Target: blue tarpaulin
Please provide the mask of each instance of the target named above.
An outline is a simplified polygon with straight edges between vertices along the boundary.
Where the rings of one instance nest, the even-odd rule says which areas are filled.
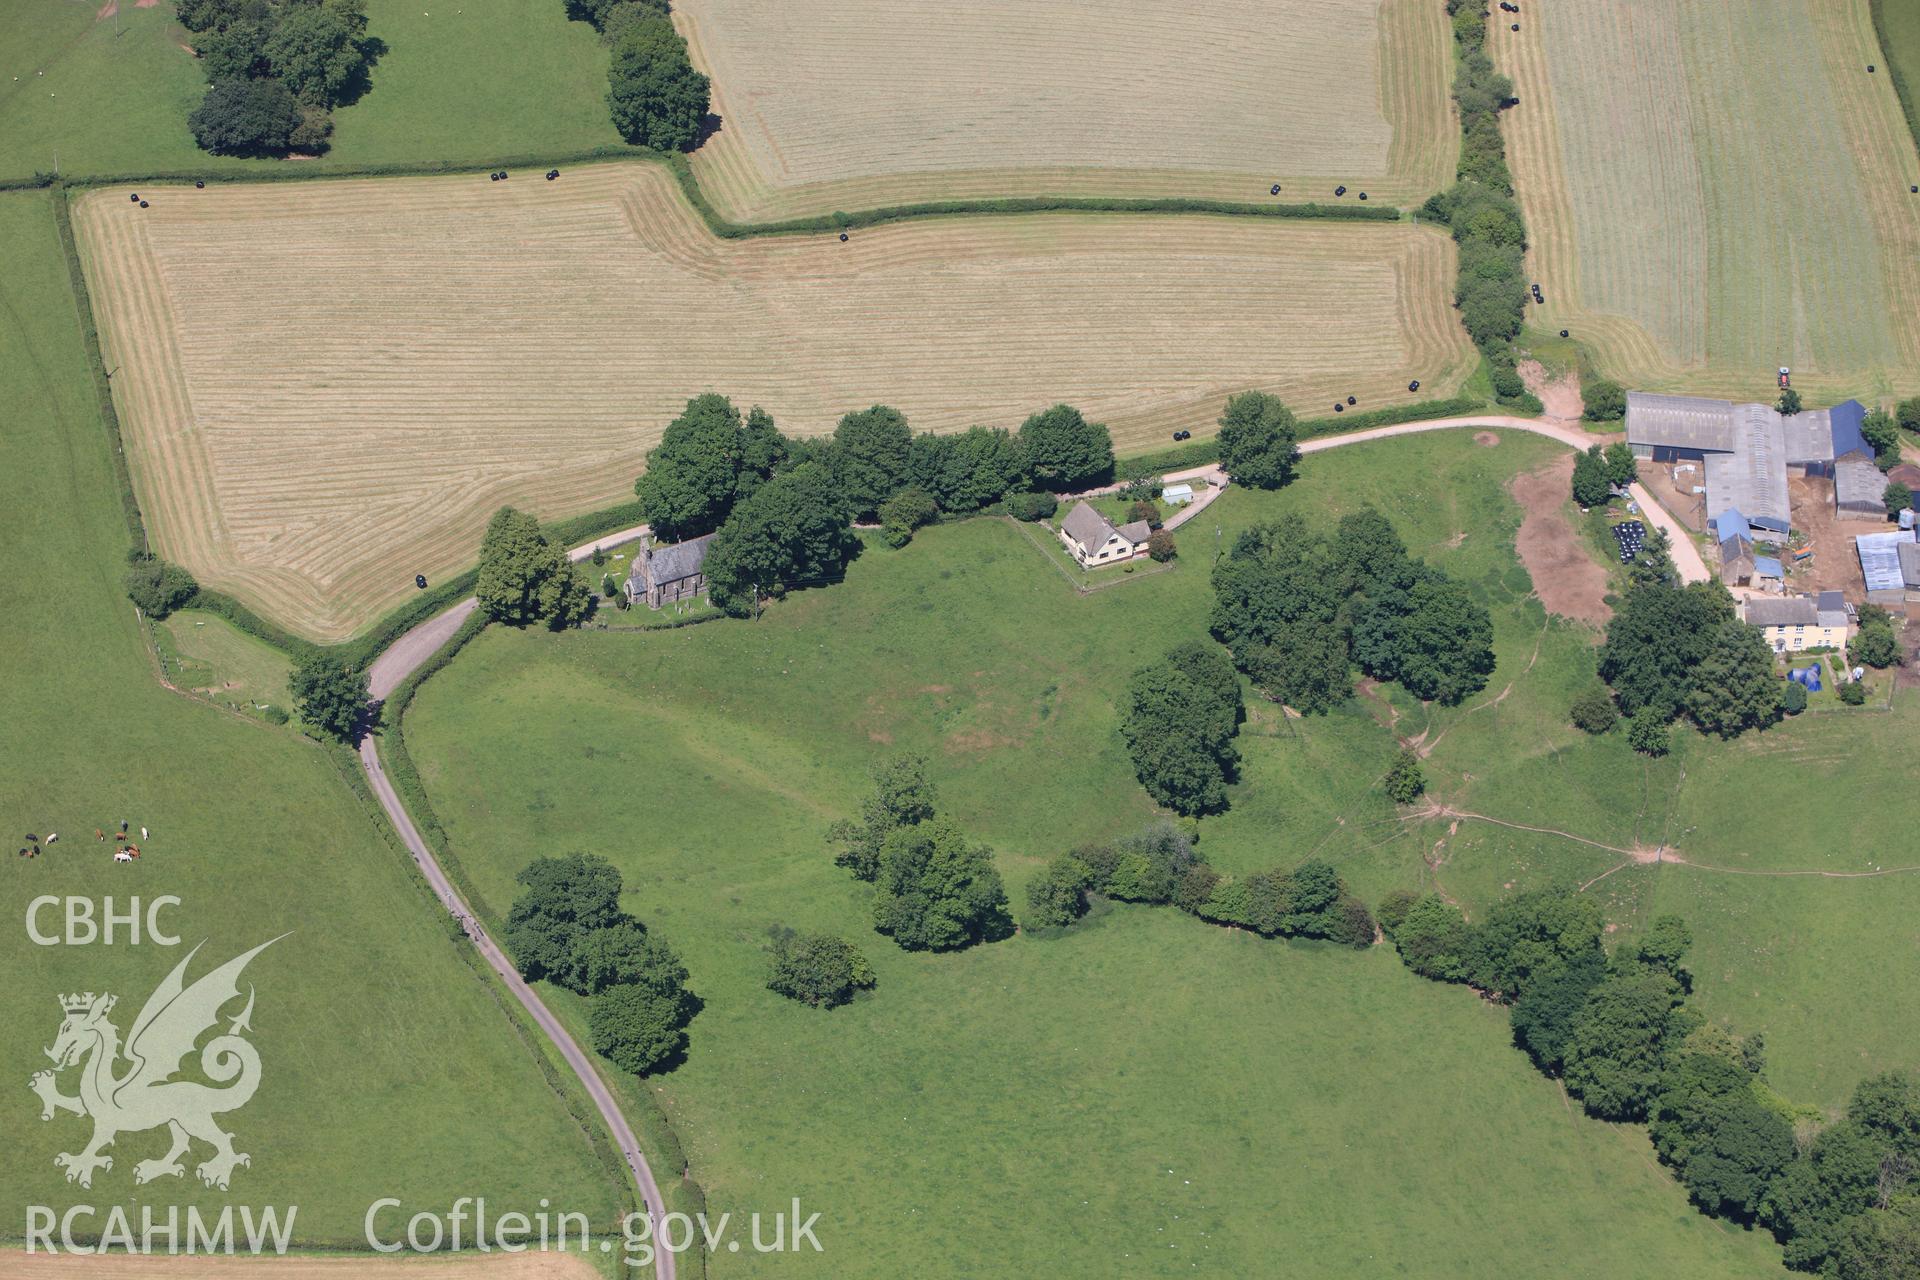
[[[1817,665],[1812,667],[1790,670],[1788,679],[1803,686],[1810,692],[1818,692],[1822,689],[1821,668]]]

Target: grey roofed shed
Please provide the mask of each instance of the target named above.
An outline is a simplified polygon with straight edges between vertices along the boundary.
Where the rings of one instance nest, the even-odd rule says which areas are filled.
[[[1731,402],[1698,398],[1629,392],[1627,396],[1626,428],[1629,443],[1634,446],[1673,449],[1691,453],[1731,451],[1735,446],[1734,407]]]
[[[1743,512],[1752,526],[1784,532],[1789,525],[1790,513],[1786,470],[1770,450],[1758,454],[1746,451],[1738,453],[1708,453],[1704,459],[1705,483],[1708,508],[1722,510],[1731,506]]]
[[[1784,461],[1790,465],[1830,462],[1835,458],[1834,436],[1830,409],[1804,410],[1799,414],[1788,416],[1779,415],[1770,408],[1766,411],[1778,420],[1784,451]]]
[[[1061,527],[1066,534],[1082,546],[1091,549],[1097,549],[1102,546],[1117,532],[1112,524],[1086,501],[1081,500],[1063,520]]]
[[[1920,544],[1910,541],[1896,546],[1896,557],[1904,588],[1920,591]]]
[[[1864,454],[1851,453],[1834,463],[1835,503],[1840,512],[1883,516],[1885,512],[1884,496],[1888,481],[1872,460]]]

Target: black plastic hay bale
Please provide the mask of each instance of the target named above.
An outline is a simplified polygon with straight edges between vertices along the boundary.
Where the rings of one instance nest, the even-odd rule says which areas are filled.
[[[1333,407],[1336,414],[1344,412],[1345,405],[1340,402],[1335,402]]]
[[[1345,403],[1349,406],[1354,406],[1358,403],[1356,397],[1350,395],[1346,397]]]
[[[1570,335],[1568,329],[1563,329],[1559,331],[1559,336],[1562,338],[1568,338]]]
[[[1340,185],[1335,188],[1335,196],[1345,196],[1347,189],[1345,185]]]
[[[1368,198],[1368,194],[1363,191],[1358,194],[1358,199],[1365,202]]]
[[[195,189],[205,189],[205,180],[195,180]]]
[[[139,208],[145,209],[149,207],[149,202],[145,200],[139,200]]]
[[[839,233],[839,241],[843,243],[848,242],[849,238],[848,233],[844,232]]]
[[[1512,23],[1509,29],[1513,32],[1517,32],[1521,29],[1518,23]]]
[[[140,199],[137,193],[130,193],[130,202],[138,204]]]
[[[1278,195],[1281,191],[1281,185],[1275,182],[1270,189],[1270,195]]]
[[[1408,387],[1409,392],[1418,392],[1421,383],[1417,379],[1409,382]]]

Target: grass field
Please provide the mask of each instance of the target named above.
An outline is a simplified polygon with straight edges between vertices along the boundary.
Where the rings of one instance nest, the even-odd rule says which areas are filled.
[[[1543,620],[1510,550],[1520,513],[1504,490],[1511,473],[1554,457],[1553,444],[1519,436],[1487,449],[1457,431],[1314,455],[1297,485],[1276,496],[1233,490],[1183,530],[1176,570],[1081,597],[1004,521],[926,529],[903,552],[871,545],[842,585],[793,597],[756,624],[725,622],[654,635],[486,633],[422,690],[408,715],[408,740],[456,854],[491,912],[505,911],[516,870],[538,849],[590,849],[622,866],[632,909],[683,950],[703,1000],[688,1064],[657,1083],[714,1210],[743,1211],[794,1194],[824,1211],[822,1274],[1081,1274],[1101,1258],[1149,1273],[1266,1274],[1278,1250],[1297,1274],[1762,1275],[1778,1270],[1772,1244],[1695,1216],[1635,1131],[1585,1122],[1509,1046],[1505,1020],[1464,991],[1414,982],[1390,955],[1261,942],[1165,911],[1117,907],[1065,938],[1020,937],[956,956],[908,956],[869,930],[863,890],[830,864],[821,833],[857,804],[868,764],[894,751],[927,752],[948,810],[995,849],[1015,903],[1042,860],[1077,843],[1134,829],[1151,815],[1118,741],[1113,702],[1132,670],[1177,640],[1204,634],[1211,546],[1251,521],[1295,509],[1325,520],[1370,500],[1390,514],[1413,549],[1472,583],[1498,619],[1500,733],[1565,738],[1543,718],[1571,681],[1591,633]],[[1400,699],[1365,698],[1333,716],[1288,724],[1258,701],[1239,740],[1247,765],[1230,813],[1203,823],[1202,847],[1219,866],[1239,872],[1328,855],[1369,898],[1423,875],[1422,822],[1403,822],[1375,785],[1396,749],[1382,722],[1396,714],[1410,736],[1424,712]],[[874,998],[826,1015],[799,1008],[759,988],[765,930],[778,921],[853,937],[880,970]],[[1435,776],[1520,745],[1484,737],[1472,705],[1431,718]],[[1641,777],[1632,755],[1615,739],[1580,750],[1595,792]],[[1860,1043],[1852,1012],[1820,1038]],[[1539,863],[1570,863],[1560,843],[1536,842]],[[1610,811],[1598,793],[1569,822]]]
[[[530,1209],[540,1196],[575,1202],[604,1223],[616,1209],[616,1185],[502,1009],[504,1002],[462,957],[405,860],[346,786],[352,772],[303,738],[243,720],[161,688],[120,582],[126,539],[48,194],[0,195],[0,395],[9,407],[0,460],[10,490],[0,523],[10,568],[0,579],[0,726],[0,815],[12,844],[24,833],[62,836],[36,861],[6,855],[0,890],[7,981],[0,991],[0,1071],[8,1099],[0,1114],[2,1238],[18,1239],[28,1205],[194,1204],[216,1213],[230,1199],[188,1178],[133,1190],[132,1164],[162,1151],[164,1133],[125,1133],[89,1192],[66,1185],[52,1158],[84,1141],[84,1122],[67,1114],[45,1124],[25,1086],[59,1027],[63,991],[117,992],[121,1031],[186,948],[33,946],[23,927],[29,900],[41,895],[129,898],[177,894],[182,905],[165,918],[188,945],[207,940],[192,972],[291,930],[247,969],[258,995],[251,1025],[265,1067],[258,1096],[225,1119],[253,1164],[236,1172],[231,1203],[298,1206],[295,1239],[307,1244],[358,1242],[365,1207],[384,1194],[431,1206],[477,1192]],[[91,833],[124,819],[152,830],[140,862],[120,867]]]
[[[1284,199],[1331,199],[1339,183],[1377,199],[1413,204],[1451,179],[1458,131],[1446,92],[1452,61],[1444,10],[1424,0],[1149,0],[1116,11],[1071,0],[944,5],[934,0],[819,2],[770,7],[747,0],[683,0],[674,13],[699,65],[710,73],[719,127],[694,155],[695,170],[717,207],[736,220],[756,220],[933,199],[1039,194],[1189,196],[1258,201],[1279,181]]]
[[[1881,396],[1920,389],[1920,219],[1920,164],[1888,75],[1865,70],[1879,59],[1866,0],[1752,0],[1746,3],[1651,1],[1542,7],[1512,32],[1496,23],[1489,44],[1522,100],[1504,121],[1532,245],[1531,269],[1547,295],[1533,322],[1545,330],[1572,327],[1607,374],[1635,387],[1769,398],[1776,365],[1792,366],[1795,384],[1815,400],[1840,395]]]
[[[87,194],[75,211],[139,490],[160,549],[202,577],[315,639],[341,639],[411,593],[416,571],[435,579],[470,563],[487,516],[508,501],[555,518],[624,498],[647,450],[690,395],[712,389],[769,409],[788,433],[824,434],[845,411],[881,401],[899,406],[920,430],[1009,424],[1062,399],[1109,423],[1119,447],[1139,449],[1181,427],[1209,431],[1228,393],[1262,386],[1303,407],[1356,393],[1369,408],[1451,393],[1473,358],[1447,300],[1455,250],[1435,229],[1105,215],[1035,215],[926,221],[859,231],[844,245],[833,235],[734,242],[712,239],[659,165],[572,168],[559,182],[435,178],[144,190],[152,208],[140,210],[119,187]]]
[[[368,0],[369,33],[388,47],[372,71],[372,90],[336,113],[333,149],[318,161],[243,160],[210,156],[197,148],[185,121],[206,90],[204,74],[186,47],[193,37],[175,22],[172,0],[141,9],[124,0],[105,18],[97,0],[14,0],[7,14],[7,41],[0,45],[0,177],[18,177],[55,168],[70,177],[183,170],[252,172],[298,165],[318,170],[379,164],[470,161],[477,167],[506,155],[564,153],[620,144],[605,104],[607,53],[586,23],[567,21],[563,5],[502,0],[457,0],[443,8],[412,8],[412,0]]]
[[[253,636],[244,633],[221,616],[201,610],[183,610],[154,625],[160,629],[160,655],[168,680],[177,686],[204,695],[218,703],[255,715],[270,705],[290,714],[293,705],[287,683],[291,665],[285,654]]]

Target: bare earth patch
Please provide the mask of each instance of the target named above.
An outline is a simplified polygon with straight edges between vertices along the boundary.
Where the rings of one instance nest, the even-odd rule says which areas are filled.
[[[1516,370],[1528,390],[1541,400],[1545,417],[1564,423],[1578,423],[1584,415],[1584,401],[1580,392],[1577,374],[1570,370],[1557,376],[1550,375],[1538,360],[1528,360],[1517,363]]]
[[[1482,430],[1475,433],[1473,437],[1475,443],[1483,447],[1496,447],[1500,442],[1500,438],[1495,432]]]
[[[1532,579],[1536,593],[1551,613],[1599,626],[1611,618],[1611,609],[1603,600],[1607,585],[1607,572],[1594,558],[1567,519],[1563,508],[1570,491],[1573,457],[1569,454],[1538,470],[1514,477],[1508,488],[1525,512],[1516,542],[1519,556]]]

